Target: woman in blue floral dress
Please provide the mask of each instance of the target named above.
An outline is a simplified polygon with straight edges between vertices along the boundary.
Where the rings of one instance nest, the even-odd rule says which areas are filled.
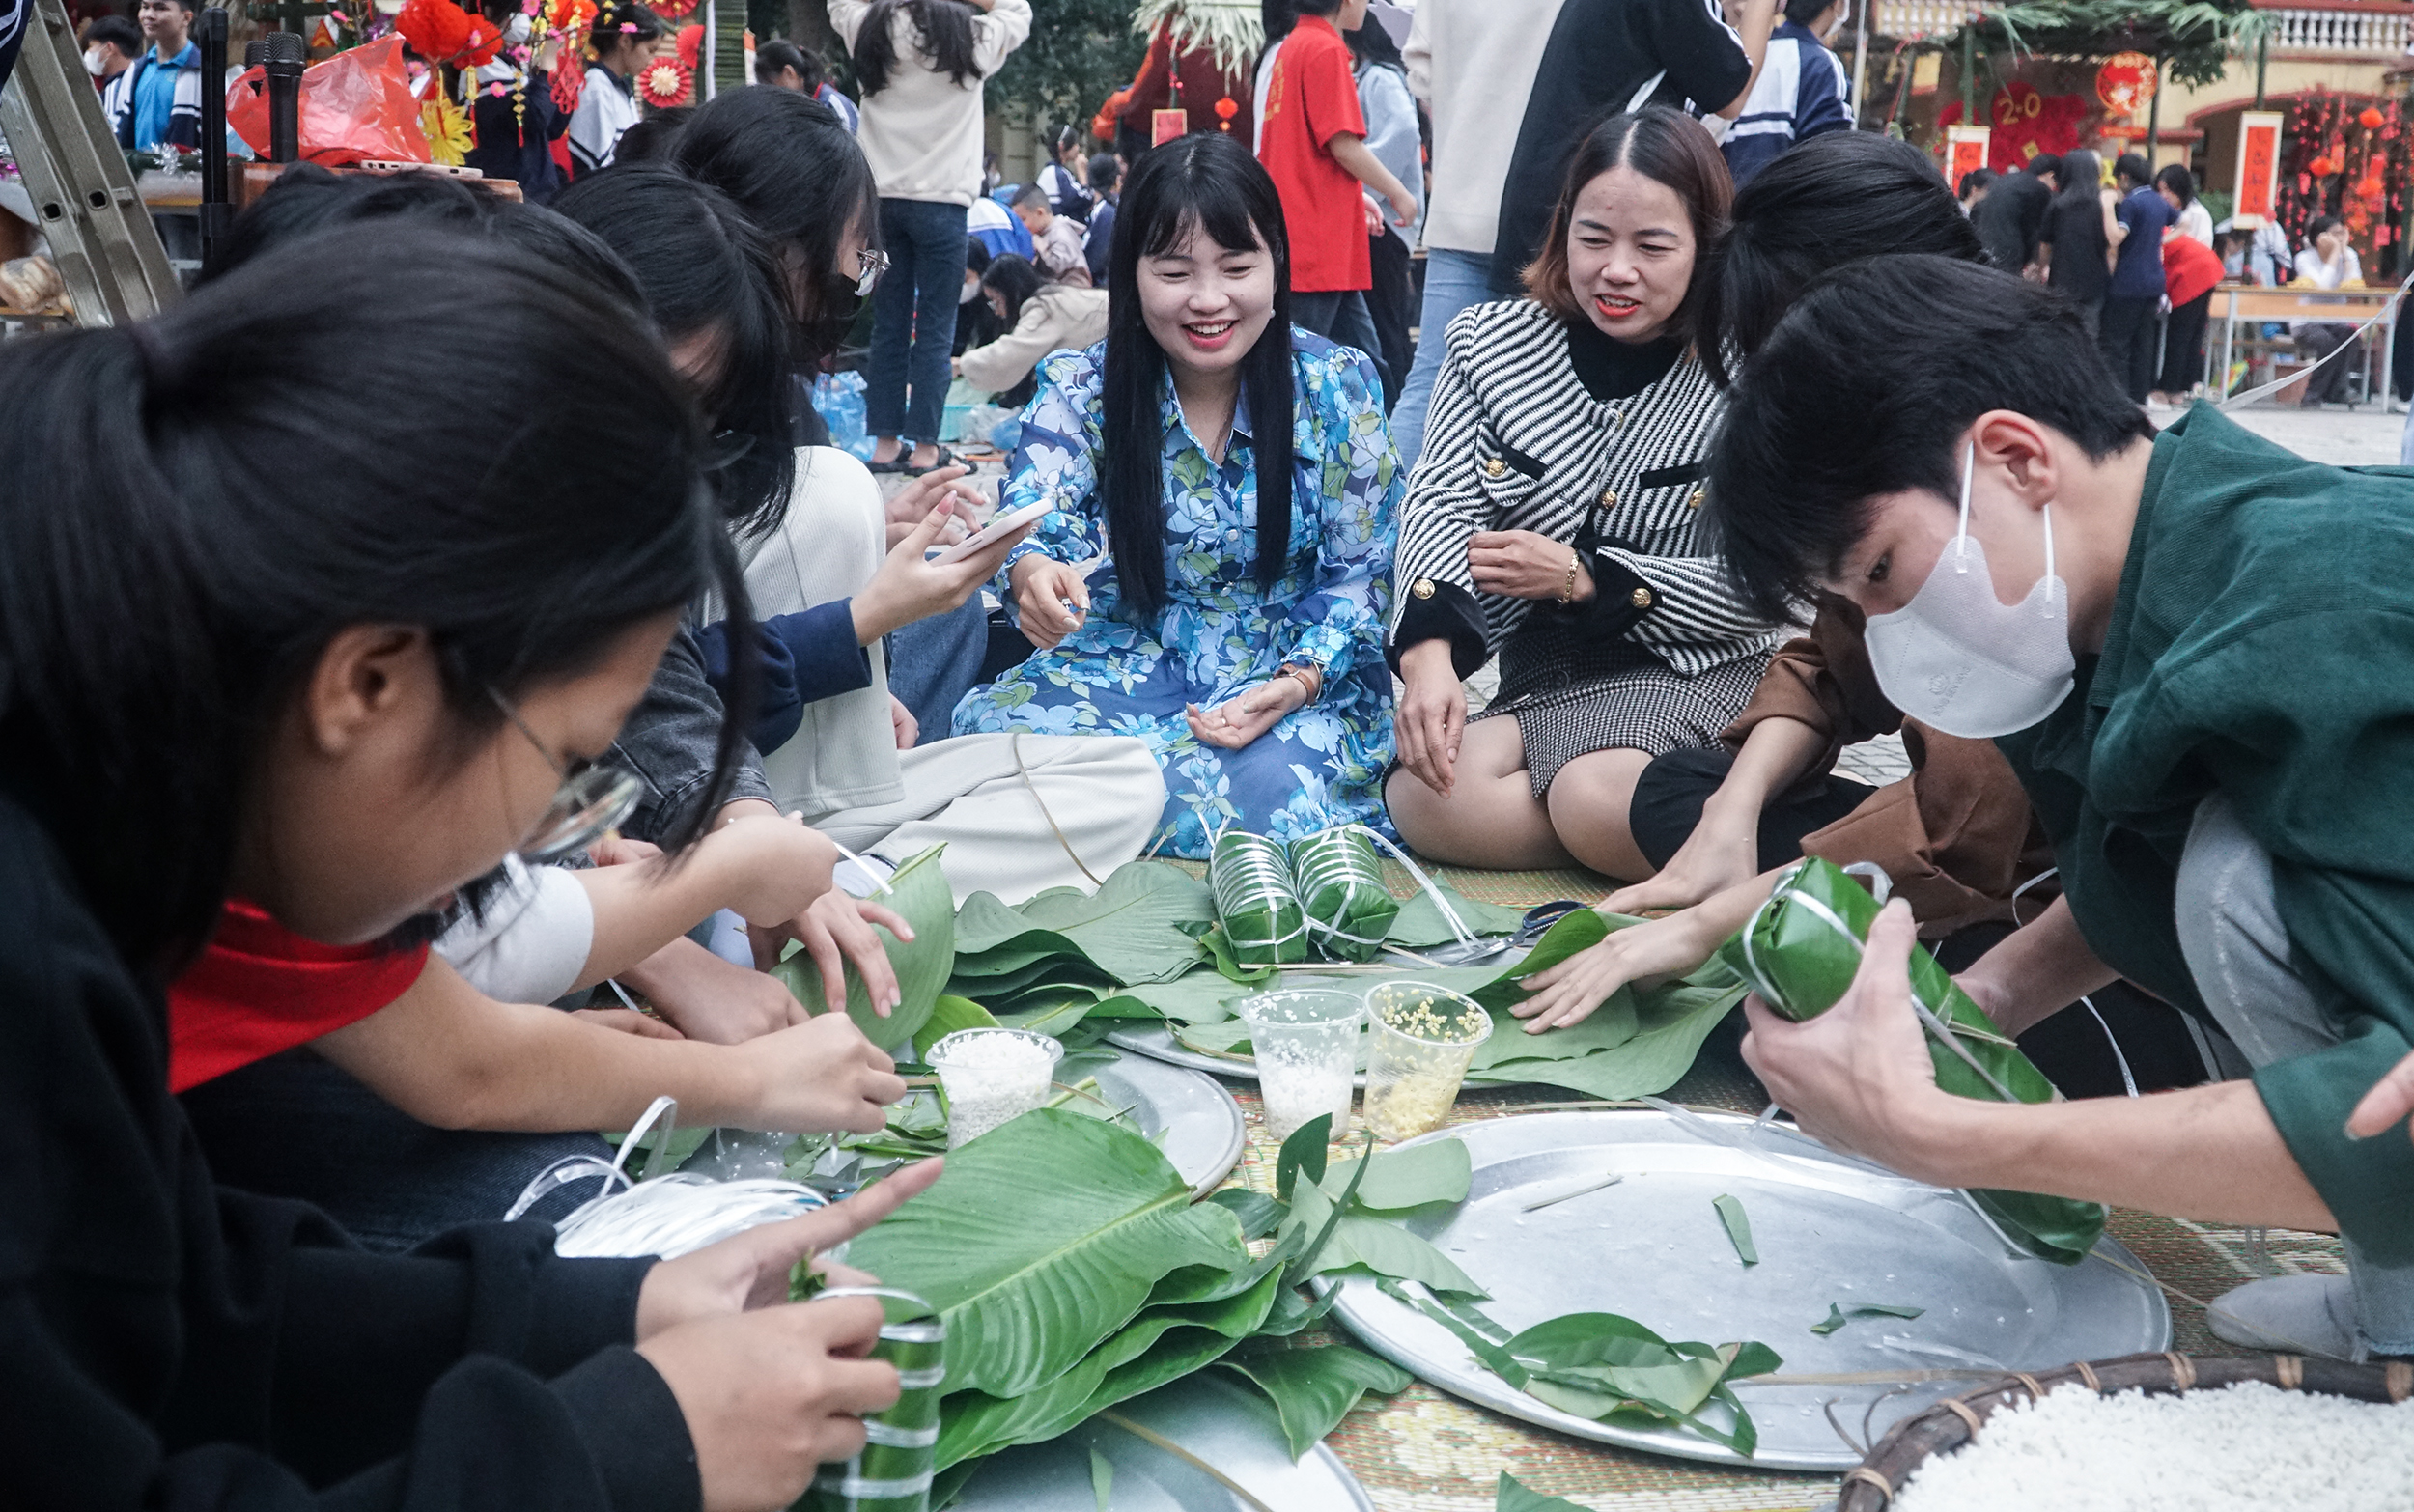
[[[1290,326],[1287,238],[1276,186],[1249,154],[1220,134],[1195,134],[1153,151],[1135,171],[1120,207],[1109,279],[1113,313],[1108,341],[1084,352],[1060,352],[1044,361],[1001,508],[1052,504],[1037,531],[1006,559],[1005,585],[1039,654],[957,705],[954,731],[1139,736],[1157,752],[1167,782],[1160,853],[1199,859],[1225,826],[1288,838],[1347,823],[1383,824],[1380,778],[1391,755],[1390,681],[1382,649],[1394,522],[1405,482],[1382,417],[1379,378],[1366,356]]]

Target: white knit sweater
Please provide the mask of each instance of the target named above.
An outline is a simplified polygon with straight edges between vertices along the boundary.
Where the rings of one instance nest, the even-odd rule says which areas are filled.
[[[931,65],[910,14],[901,6],[890,19],[896,65],[885,88],[861,99],[858,140],[873,170],[880,197],[969,206],[981,189],[985,136],[983,83],[1028,36],[1033,14],[1027,0],[995,0],[990,12],[972,16],[977,76],[960,85]],[[871,7],[867,0],[828,0],[828,14],[833,29],[852,51]]]

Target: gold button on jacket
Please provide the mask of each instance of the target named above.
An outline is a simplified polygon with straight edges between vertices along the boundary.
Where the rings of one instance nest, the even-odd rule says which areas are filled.
[[[1430,600],[1436,592],[1436,584],[1429,578],[1420,577],[1415,580],[1410,591],[1418,599]]]
[[[1600,495],[1599,500],[1600,507],[1604,509],[1613,509],[1618,504],[1618,496],[1614,489],[1605,488]]]
[[[1630,602],[1639,609],[1646,609],[1652,606],[1654,599],[1649,589],[1640,587],[1632,591]]]
[[[1507,467],[1502,459],[1495,457],[1484,460],[1483,470],[1488,477],[1497,479],[1503,475]]]

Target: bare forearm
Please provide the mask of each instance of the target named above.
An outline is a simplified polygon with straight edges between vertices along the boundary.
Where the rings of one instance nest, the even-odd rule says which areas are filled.
[[[744,1126],[763,1101],[749,1056],[737,1048],[636,1037],[588,1023],[553,1009],[490,1000],[437,961],[401,999],[364,1020],[313,1041],[314,1048],[407,1113],[439,1128],[532,1132],[593,1130],[631,1125],[658,1095],[676,1097],[685,1121]]]
[[[1751,64],[1751,71],[1744,89],[1731,100],[1716,113],[1731,121],[1739,117],[1764,66],[1769,40],[1777,22],[1780,7],[1776,0],[1749,0],[1737,29],[1738,34]]]
[[[2007,1189],[2095,1201],[2201,1221],[2336,1232],[2337,1222],[2291,1156],[2252,1083],[2233,1080],[2137,1099],[2108,1098],[2038,1105],[2007,1105],[1940,1097],[1938,1126],[1919,1141],[1925,1154],[1907,1174],[1941,1186]]]
[[[1726,776],[1704,805],[1703,818],[1756,828],[1760,815],[1771,797],[1795,783],[1826,748],[1826,739],[1817,729],[1791,717],[1776,716],[1759,720],[1749,732]]]
[[[1333,159],[1369,188],[1396,203],[1411,198],[1409,192],[1396,177],[1378,160],[1361,137],[1344,134],[1333,137],[1326,145]]]
[[[2058,898],[2036,920],[2015,931],[1979,960],[1959,980],[1964,990],[2007,1033],[2017,1035],[2070,1003],[2110,984],[2119,975],[2095,955],[2080,932],[2065,898]]]
[[[710,852],[710,838],[684,866],[655,860],[580,871],[575,875],[594,908],[594,942],[576,986],[582,989],[623,974],[716,912],[730,886],[724,863]]]

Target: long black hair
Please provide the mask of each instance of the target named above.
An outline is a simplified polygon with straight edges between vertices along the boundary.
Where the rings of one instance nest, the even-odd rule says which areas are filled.
[[[706,440],[692,405],[639,310],[604,297],[573,272],[497,238],[391,223],[343,227],[266,253],[152,322],[10,344],[0,354],[0,778],[59,843],[87,905],[135,969],[164,983],[196,952],[213,926],[268,734],[334,634],[361,623],[422,627],[431,640],[453,716],[465,736],[500,726],[494,701],[591,668],[622,630],[716,586],[744,610],[734,553],[700,484]],[[746,711],[725,720],[715,786],[725,792]]]
[[[853,54],[856,78],[866,99],[886,88],[899,62],[894,45],[894,20],[901,9],[910,19],[916,34],[916,48],[934,72],[946,73],[959,88],[981,78],[976,57],[972,7],[960,0],[874,0],[857,33]]]
[[[2056,208],[2076,205],[2094,206],[2098,204],[2101,190],[2101,158],[2095,152],[2082,148],[2063,154],[2059,175],[2061,186],[2052,202]]]
[[[633,271],[656,324],[672,344],[709,332],[717,341],[719,373],[699,397],[726,461],[720,477],[725,516],[741,539],[757,539],[776,529],[784,517],[795,469],[791,450],[789,331],[776,260],[767,240],[725,195],[666,166],[635,163],[589,175],[565,187],[551,203],[556,213],[597,234]]]
[[[1273,316],[1256,344],[1241,360],[1256,478],[1256,577],[1267,588],[1280,577],[1287,558],[1292,520],[1295,383],[1293,369],[1289,252],[1280,197],[1269,174],[1247,150],[1222,133],[1193,133],[1152,151],[1135,165],[1117,215],[1109,265],[1109,324],[1104,375],[1103,482],[1111,545],[1124,596],[1142,616],[1152,614],[1165,600],[1162,397],[1167,375],[1167,357],[1146,327],[1138,289],[1138,263],[1172,250],[1194,227],[1227,250],[1252,250],[1262,245],[1274,267]]]
[[[1003,330],[1011,332],[1019,322],[1025,305],[1039,294],[1045,282],[1035,267],[1019,254],[1005,253],[993,256],[982,275],[982,286],[998,294],[1005,306],[1002,322]]]
[[[1976,263],[1988,262],[1983,246],[1926,154],[1906,142],[1874,132],[1835,131],[1792,147],[1758,172],[1734,197],[1728,229],[1698,272],[1699,354],[1712,379],[1723,387],[1731,381],[1731,366],[1758,350],[1804,289],[1820,274],[1857,259],[1892,253],[1931,253]]]
[[[829,107],[803,95],[765,84],[725,91],[700,108],[676,144],[675,166],[727,195],[803,279],[802,298],[791,288],[791,311],[803,332],[796,356],[800,366],[811,367],[834,351],[859,303],[853,292],[856,269],[836,267],[839,243],[851,227],[861,226],[868,243],[877,241],[879,194],[864,153]]]

